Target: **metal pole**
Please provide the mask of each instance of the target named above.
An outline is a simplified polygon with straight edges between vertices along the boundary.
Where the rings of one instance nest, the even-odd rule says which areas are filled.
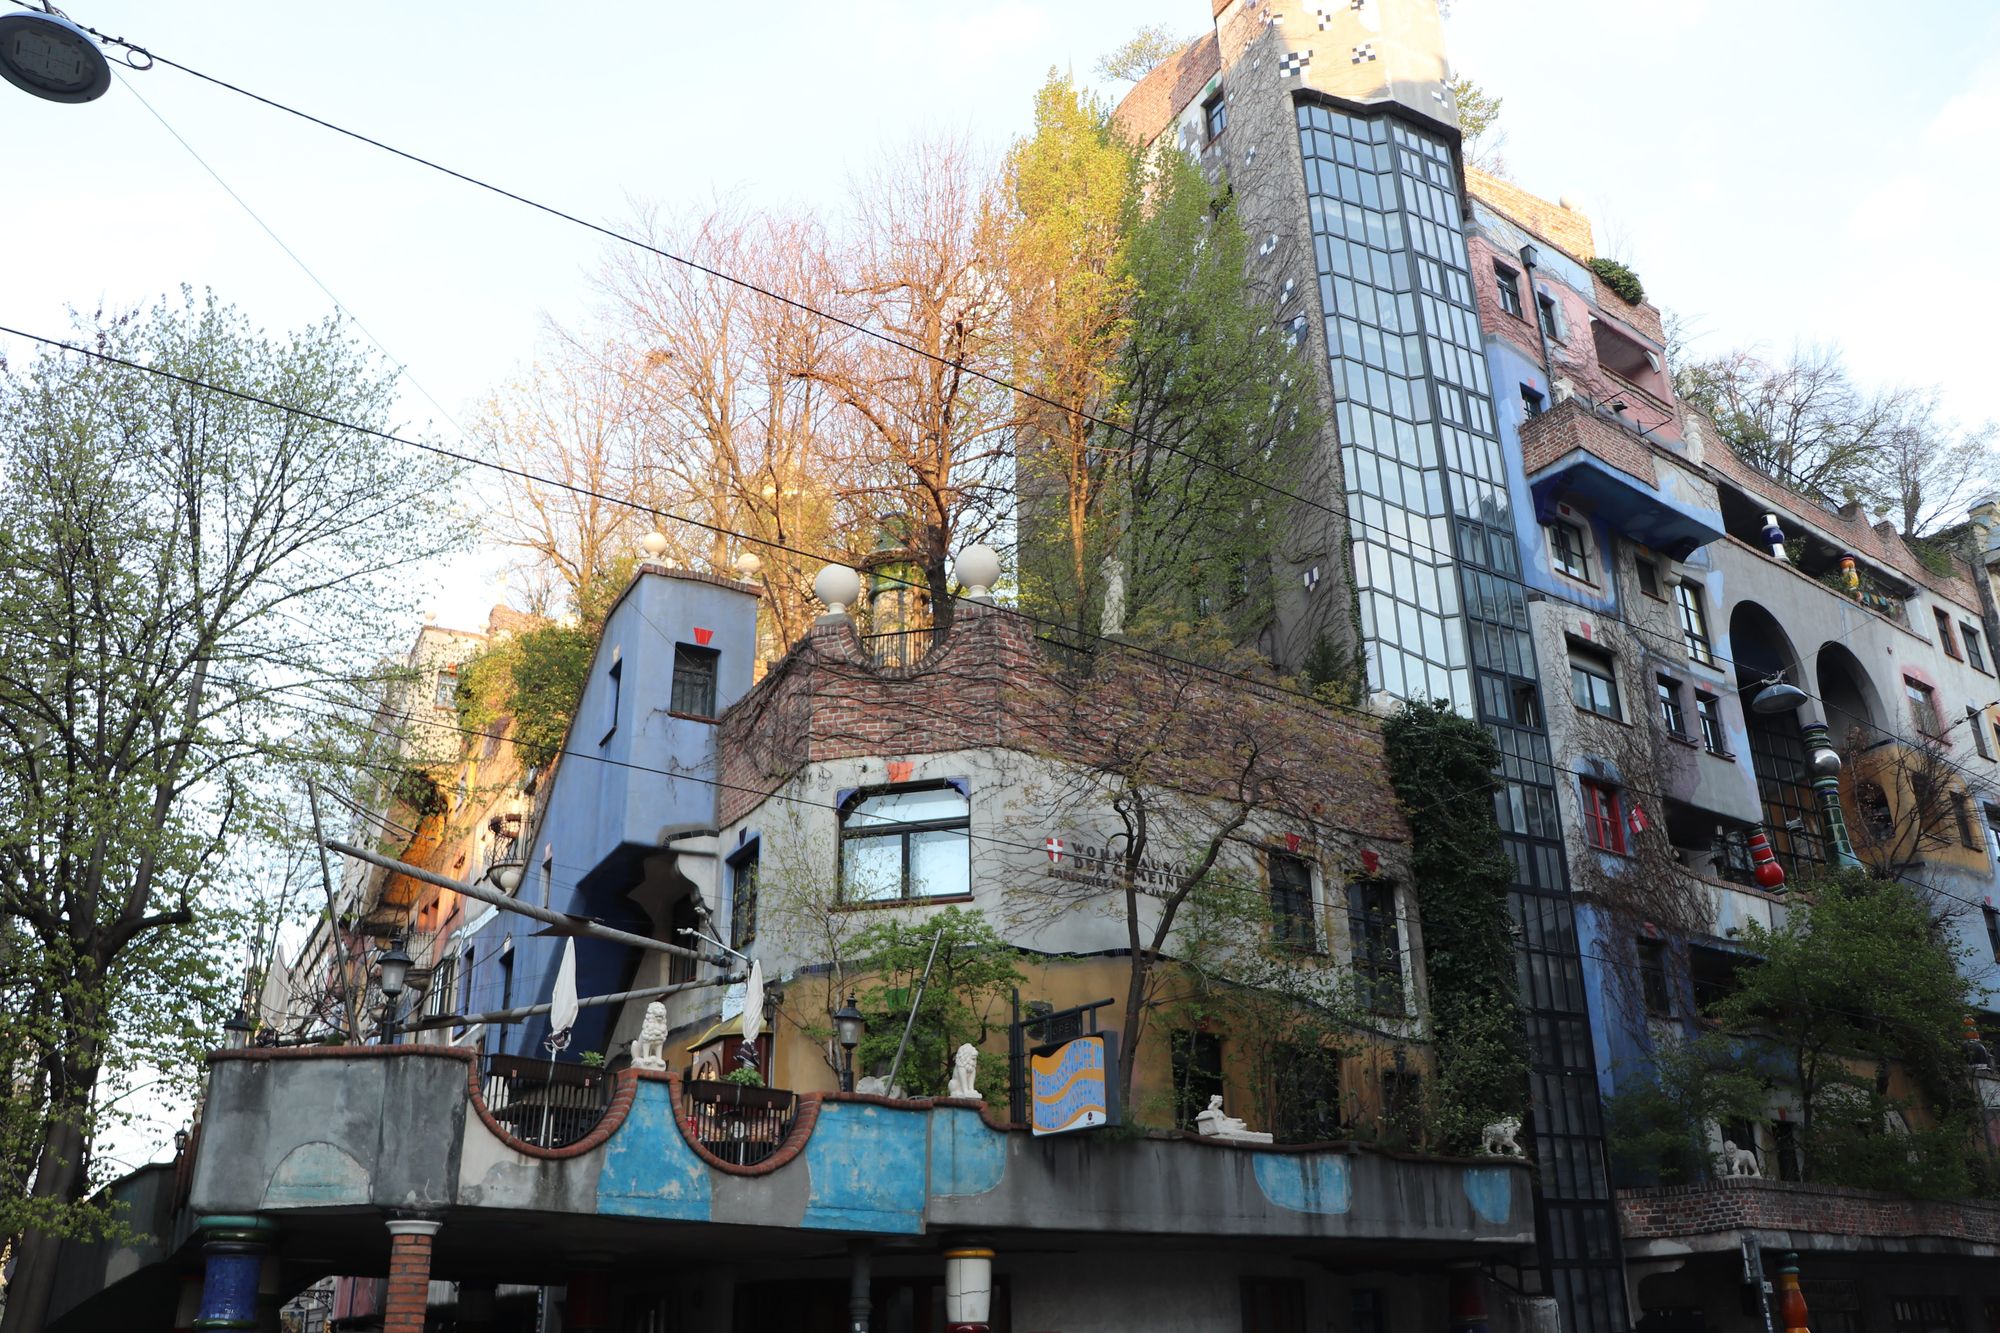
[[[333,839],[326,839],[323,844],[332,850],[437,886],[449,888],[473,899],[559,927],[575,935],[606,940],[712,963],[696,950],[650,937],[616,929],[585,918],[573,916],[519,901],[498,890],[458,880]]]
[[[903,1033],[896,1051],[887,1077],[886,1086],[892,1091],[896,1084],[896,1076],[911,1035],[924,990],[927,984],[944,931],[941,927],[934,938],[925,968],[917,986]]]
[[[316,781],[308,775],[307,784],[310,810],[314,825],[316,847],[327,905],[330,950],[339,981],[341,998],[349,1040],[360,1042],[358,1004],[354,995],[343,953],[343,935],[338,917],[336,896],[332,881],[318,799]]]
[[[427,1030],[432,1028],[513,1022],[551,1012],[552,1004],[543,1003],[471,1015],[446,1014],[418,1020],[405,1025],[405,1031]],[[719,977],[581,998],[578,1006],[598,1006],[624,1002],[629,1000],[656,998],[698,988],[732,985],[746,979],[742,973]]]
[[[382,1045],[389,1046],[394,1045],[396,1022],[396,1011],[400,997],[385,997],[383,1026],[382,1035]]]

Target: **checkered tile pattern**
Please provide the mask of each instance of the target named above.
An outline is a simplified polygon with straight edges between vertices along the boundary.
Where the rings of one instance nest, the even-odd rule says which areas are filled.
[[[1372,42],[1364,42],[1354,47],[1351,58],[1352,63],[1357,64],[1377,60],[1378,55]]]
[[[1280,62],[1281,75],[1302,75],[1310,65],[1313,54],[1312,50],[1287,52]]]

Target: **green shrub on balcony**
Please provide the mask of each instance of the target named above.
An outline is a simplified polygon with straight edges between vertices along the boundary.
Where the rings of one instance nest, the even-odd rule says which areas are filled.
[[[1646,295],[1642,282],[1630,267],[1616,260],[1604,257],[1599,257],[1589,261],[1587,267],[1622,299],[1633,306],[1644,303]]]

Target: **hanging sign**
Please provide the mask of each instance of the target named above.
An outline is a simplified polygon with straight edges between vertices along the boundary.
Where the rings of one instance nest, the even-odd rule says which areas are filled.
[[[1116,1046],[1114,1033],[1094,1033],[1031,1052],[1029,1056],[1031,1129],[1034,1136],[1058,1134],[1117,1123],[1116,1087]]]

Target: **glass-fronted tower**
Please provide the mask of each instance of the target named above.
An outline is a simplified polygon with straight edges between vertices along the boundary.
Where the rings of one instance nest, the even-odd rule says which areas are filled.
[[[1302,7],[1273,0],[1215,0],[1216,29],[1144,79],[1120,107],[1121,121],[1148,143],[1170,135],[1229,185],[1256,243],[1253,279],[1326,368],[1324,395],[1330,421],[1310,513],[1295,526],[1318,537],[1295,547],[1274,643],[1299,644],[1298,627],[1350,623],[1366,660],[1369,690],[1400,698],[1443,698],[1490,727],[1503,753],[1497,814],[1516,875],[1510,901],[1519,939],[1519,986],[1531,1056],[1531,1147],[1539,1165],[1540,1284],[1561,1303],[1567,1329],[1610,1332],[1628,1327],[1617,1223],[1606,1164],[1594,1053],[1521,566],[1508,481],[1467,257],[1463,171],[1435,0],[1331,0]]]

